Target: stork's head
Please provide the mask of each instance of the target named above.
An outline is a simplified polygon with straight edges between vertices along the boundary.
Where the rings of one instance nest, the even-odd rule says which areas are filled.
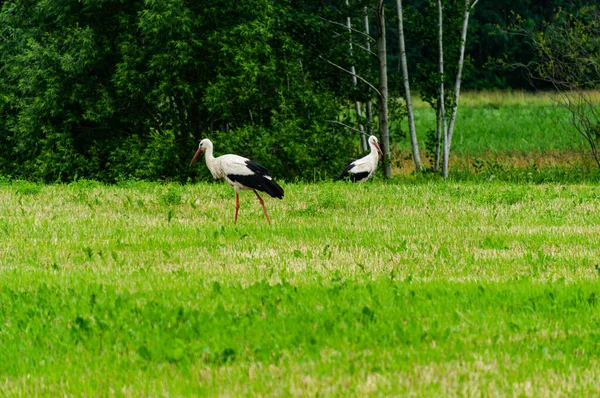
[[[195,162],[201,153],[207,149],[208,147],[212,145],[211,141],[208,139],[204,139],[200,141],[199,146],[199,147],[192,160],[190,164],[191,167]]]
[[[378,139],[373,135],[371,135],[368,140],[368,142],[372,149],[374,147],[381,155],[383,158],[383,154],[381,149],[378,143]]]

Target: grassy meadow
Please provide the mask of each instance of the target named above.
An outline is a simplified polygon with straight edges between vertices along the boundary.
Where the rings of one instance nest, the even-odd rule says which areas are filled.
[[[151,396],[225,395],[523,395],[527,396],[594,395],[600,393],[600,250],[600,191],[597,185],[512,184],[405,180],[354,185],[344,183],[286,184],[284,201],[266,200],[273,223],[269,228],[254,194],[242,193],[239,224],[233,225],[234,194],[227,185],[204,183],[183,185],[134,183],[111,186],[82,181],[66,185],[37,185],[18,181],[0,186],[0,395]]]
[[[529,167],[535,169],[555,167],[587,173],[596,167],[587,153],[588,145],[580,134],[570,125],[571,117],[568,111],[556,103],[556,96],[547,92],[531,93],[519,91],[512,92],[500,91],[485,91],[483,92],[466,92],[461,95],[452,145],[452,158],[455,170],[467,169],[471,173],[480,171],[481,166],[494,168],[500,165],[508,169]],[[396,172],[404,174],[411,173],[414,169],[412,164],[406,117],[400,124],[392,123],[391,134],[396,136]],[[436,128],[435,111],[427,104],[417,99],[415,103],[415,123],[423,159],[425,165],[430,165],[424,153],[427,132]],[[600,105],[600,91],[593,91],[588,94],[590,99]]]
[[[567,116],[545,96],[516,93],[468,93],[462,97],[454,141],[453,178],[445,182],[430,176],[411,176],[406,141],[397,146],[396,180],[384,181],[379,177],[364,184],[331,183],[284,183],[285,200],[265,199],[273,224],[270,228],[253,193],[242,193],[238,225],[233,224],[235,200],[232,189],[223,183],[194,182],[186,185],[130,182],[109,186],[90,181],[45,185],[0,178],[0,396],[196,396],[200,395],[465,396],[589,396],[600,395],[600,189],[597,172],[585,162],[577,136],[565,134],[562,122]],[[421,134],[433,126],[433,113],[417,102],[417,127]]]

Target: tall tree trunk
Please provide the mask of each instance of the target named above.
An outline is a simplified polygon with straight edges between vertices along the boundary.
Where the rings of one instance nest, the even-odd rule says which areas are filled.
[[[364,126],[360,122],[362,117],[361,110],[361,105],[359,101],[355,101],[355,110],[357,118],[357,125],[360,137],[361,147],[363,151],[366,151],[368,147],[367,142],[364,131]],[[353,64],[350,69],[352,77],[353,85],[357,87],[358,81],[356,74],[356,70]],[[346,20],[346,25],[350,34],[352,29],[351,18],[349,15]],[[349,46],[349,53],[352,57],[352,39],[350,39]],[[346,0],[345,3],[348,8],[349,6],[349,0]]]
[[[372,132],[372,123],[373,119],[372,114],[372,103],[369,95],[369,99],[366,104],[366,115],[368,122],[367,135],[371,136]],[[370,36],[370,32],[368,12],[368,8],[366,6],[364,9],[364,29],[366,35]],[[365,47],[368,51],[371,51],[371,42],[367,37]],[[365,136],[365,145],[367,145],[367,140]]]
[[[443,132],[445,132],[445,117],[442,124],[442,107],[440,102],[438,101],[436,112],[436,144],[434,164],[434,171],[435,173],[439,172],[441,155],[441,147]]]
[[[434,172],[439,172],[441,150],[442,132],[444,132],[444,141],[445,143],[446,129],[446,116],[445,105],[444,82],[443,44],[443,13],[441,0],[437,0],[438,12],[438,23],[439,27],[438,31],[439,49],[439,75],[440,81],[437,118],[437,125],[436,148]]]
[[[383,153],[384,174],[388,178],[392,177],[390,144],[388,124],[388,94],[387,71],[386,31],[385,25],[384,4],[384,0],[379,0],[376,11],[377,37],[376,41],[377,45],[377,52],[379,60],[379,128],[380,140]]]
[[[373,131],[372,126],[373,121],[372,104],[371,100],[369,100],[366,104],[366,116],[369,123],[368,127],[366,132],[368,136],[372,135]]]
[[[368,146],[365,132],[363,124],[359,123],[362,118],[362,116],[361,105],[359,101],[355,101],[355,112],[357,116],[357,121],[360,138],[361,148],[363,152],[367,150]]]
[[[463,19],[458,65],[458,69],[456,77],[453,106],[448,127],[445,135],[444,146],[443,171],[443,177],[447,179],[448,175],[449,156],[452,138],[457,111],[460,93],[461,80],[462,70],[464,62],[464,56],[466,41],[469,17],[471,9],[475,6],[478,0],[474,0],[471,4],[471,0],[465,0],[465,9]]]
[[[422,168],[414,119],[414,115],[411,97],[406,55],[403,27],[403,19],[402,0],[397,0],[398,29],[399,39],[400,58],[404,85],[405,99],[407,108],[410,137],[414,163],[416,171],[420,172]]]

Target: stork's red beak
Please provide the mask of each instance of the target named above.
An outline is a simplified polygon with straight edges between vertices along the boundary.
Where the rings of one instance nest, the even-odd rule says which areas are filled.
[[[201,148],[199,148],[195,154],[192,160],[191,159],[190,167],[194,164],[197,159],[202,152],[204,150]]]
[[[381,149],[377,142],[374,143],[374,144],[376,147],[378,151],[381,155],[383,158],[383,154]]]

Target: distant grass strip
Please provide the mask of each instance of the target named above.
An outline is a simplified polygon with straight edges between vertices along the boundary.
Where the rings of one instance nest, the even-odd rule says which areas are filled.
[[[597,168],[589,151],[588,142],[571,126],[572,118],[568,110],[556,103],[557,94],[550,92],[495,91],[462,92],[455,126],[451,152],[451,172],[472,172],[486,162],[515,169],[524,169],[529,167],[539,169],[561,169],[576,175],[584,171]],[[414,171],[406,117],[397,121],[392,119],[390,130],[392,139],[393,167],[397,174],[408,174]],[[435,111],[426,103],[416,99],[415,104],[415,123],[423,163],[425,167],[432,167],[426,153],[426,149],[435,135],[436,125]],[[600,105],[600,91],[589,91],[589,98]],[[565,183],[570,179],[561,178]]]
[[[483,90],[479,91],[463,91],[460,96],[459,105],[467,107],[494,107],[496,108],[518,106],[553,106],[560,97],[557,93],[550,91],[534,91],[512,90]],[[589,99],[595,103],[600,104],[600,90],[589,90],[585,92]],[[413,100],[414,108],[426,108],[431,106],[423,101],[417,95]]]
[[[559,151],[578,151],[586,147],[583,137],[578,134],[569,123],[570,115],[566,109],[552,105],[539,106],[530,104],[525,106],[487,107],[473,107],[461,106],[458,113],[452,145],[452,153],[459,156],[474,156],[485,157],[496,154],[527,153],[540,154]],[[421,145],[424,149],[427,132],[436,128],[435,113],[431,108],[415,109],[415,123]],[[404,119],[401,126],[392,125],[392,134],[398,135],[398,128],[407,135],[408,128]],[[399,148],[408,149],[410,143],[407,137],[404,141],[398,137],[393,141],[399,143]]]

